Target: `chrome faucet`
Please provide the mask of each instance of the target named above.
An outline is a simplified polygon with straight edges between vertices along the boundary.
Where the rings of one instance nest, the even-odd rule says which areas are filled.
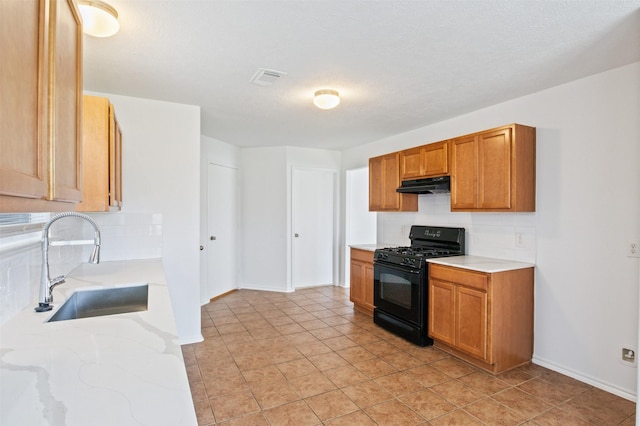
[[[85,214],[74,212],[65,212],[54,215],[45,225],[43,229],[42,246],[42,267],[40,289],[40,297],[39,304],[35,309],[36,312],[44,312],[52,309],[51,302],[53,302],[52,290],[56,286],[66,281],[66,276],[62,275],[55,278],[50,278],[48,259],[48,249],[50,245],[84,245],[93,244],[94,247],[89,259],[89,263],[95,264],[99,263],[100,244],[101,244],[99,228],[94,220]],[[95,232],[93,240],[54,241],[49,242],[49,229],[54,222],[65,217],[75,217],[83,219],[90,223],[93,227]]]

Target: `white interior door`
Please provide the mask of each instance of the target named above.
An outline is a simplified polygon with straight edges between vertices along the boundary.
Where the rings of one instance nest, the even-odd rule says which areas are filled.
[[[231,167],[210,163],[208,167],[208,189],[207,204],[208,208],[207,265],[207,285],[208,293],[207,298],[213,298],[237,288],[237,245],[238,237],[237,169]]]
[[[334,259],[335,171],[329,170],[307,169],[294,169],[292,183],[292,226],[293,245],[292,252],[292,282],[294,288],[322,285],[333,284],[334,270]]]

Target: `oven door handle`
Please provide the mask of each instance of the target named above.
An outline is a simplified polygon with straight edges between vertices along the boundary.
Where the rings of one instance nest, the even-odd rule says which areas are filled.
[[[396,271],[404,273],[418,274],[422,273],[422,270],[408,267],[400,267],[393,265],[378,262],[374,261],[374,268],[377,266],[383,268],[387,268]]]

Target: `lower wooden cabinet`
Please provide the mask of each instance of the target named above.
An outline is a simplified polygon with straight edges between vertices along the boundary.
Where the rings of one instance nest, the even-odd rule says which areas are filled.
[[[373,267],[373,262],[374,252],[360,249],[351,248],[350,275],[350,300],[354,303],[354,307],[359,310],[372,316],[374,307],[373,294],[373,284],[374,280]]]
[[[437,346],[477,366],[495,374],[525,364],[531,360],[533,349],[533,267],[493,273],[477,272],[443,265],[431,264],[429,268],[429,336],[433,338]]]

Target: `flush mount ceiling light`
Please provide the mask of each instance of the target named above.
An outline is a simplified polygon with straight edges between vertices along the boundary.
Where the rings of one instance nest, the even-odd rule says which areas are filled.
[[[321,109],[331,109],[335,107],[340,103],[340,99],[339,94],[337,91],[330,89],[323,89],[315,92],[313,101],[316,106]]]
[[[105,2],[94,0],[79,0],[78,3],[83,21],[83,32],[94,37],[108,37],[117,33],[119,29],[118,14],[116,10]]]

